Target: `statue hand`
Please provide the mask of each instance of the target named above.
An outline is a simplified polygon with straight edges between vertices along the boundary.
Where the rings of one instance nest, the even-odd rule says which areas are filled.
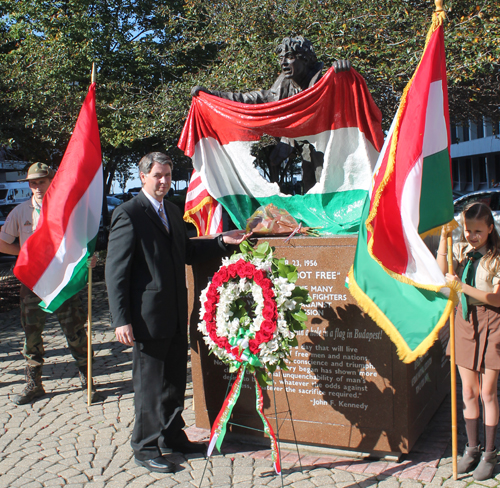
[[[209,93],[210,95],[210,91],[205,88],[206,87],[200,86],[194,86],[191,90],[191,95],[192,97],[196,96],[201,92]]]
[[[351,64],[349,60],[336,60],[333,64],[333,66],[335,73],[346,71],[350,70],[351,66]]]

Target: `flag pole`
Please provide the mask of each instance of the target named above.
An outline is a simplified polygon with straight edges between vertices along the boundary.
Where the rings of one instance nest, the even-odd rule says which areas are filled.
[[[454,311],[451,312],[449,322],[450,320],[450,364],[451,396],[451,412],[452,434],[452,457],[453,479],[457,481],[457,415],[456,382],[455,342],[455,318]],[[448,273],[454,274],[453,267],[452,236],[448,234],[447,243]]]
[[[451,406],[452,440],[452,459],[453,479],[457,480],[458,476],[457,469],[457,457],[458,453],[457,444],[457,405],[456,382],[456,370],[455,347],[455,316],[453,310],[449,317],[450,327],[450,370],[451,392]],[[454,274],[453,265],[452,235],[447,235],[447,248],[448,270],[450,274]],[[443,7],[443,0],[435,0],[435,16],[436,20],[441,22],[446,16]]]
[[[93,354],[92,345],[92,268],[93,267],[89,266],[88,271],[88,323],[87,338],[88,342],[87,347],[88,351],[87,364],[87,405],[90,406],[92,399],[92,386],[93,382],[92,377],[92,358]],[[91,83],[95,83],[95,63],[92,63]]]

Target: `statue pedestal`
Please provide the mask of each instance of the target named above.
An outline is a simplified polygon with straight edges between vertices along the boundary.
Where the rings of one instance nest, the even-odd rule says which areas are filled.
[[[308,288],[312,301],[305,310],[309,317],[306,330],[298,337],[299,345],[293,352],[288,371],[283,371],[284,383],[279,369],[274,375],[275,392],[270,388],[264,391],[265,413],[275,429],[275,399],[279,419],[283,418],[287,409],[285,386],[290,405],[297,441],[302,444],[380,454],[408,453],[449,391],[449,362],[444,353],[448,337],[448,329],[443,330],[440,337],[427,354],[407,366],[398,359],[395,348],[384,332],[360,310],[344,284],[349,269],[352,264],[357,240],[357,236],[304,237],[300,236],[285,244],[283,238],[266,238],[275,249],[275,257],[284,257],[297,267],[299,276],[297,284]],[[197,327],[199,320],[199,294],[220,265],[220,259],[194,266],[188,274],[189,295],[191,309],[190,324],[192,369],[196,427],[210,429],[224,401],[230,375],[228,367],[212,355],[208,356],[208,350]],[[255,409],[255,393],[252,376],[247,374],[232,416],[234,423],[261,429],[262,423]],[[292,426],[289,418],[280,426],[279,439],[286,442],[294,442]],[[239,429],[230,425],[229,431],[264,437],[263,433]]]

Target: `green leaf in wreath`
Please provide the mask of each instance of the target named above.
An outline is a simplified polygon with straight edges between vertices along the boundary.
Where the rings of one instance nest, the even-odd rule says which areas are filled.
[[[293,347],[297,347],[298,346],[298,342],[297,337],[295,337],[290,341],[290,345]]]
[[[248,240],[244,240],[239,246],[242,253],[245,256],[252,253],[253,252],[253,248],[249,241]]]
[[[302,310],[298,311],[300,312],[294,313],[293,312],[292,317],[297,320],[300,321],[305,321],[307,320],[307,316],[305,312]]]
[[[292,271],[294,272],[290,272],[287,274],[287,278],[290,283],[295,283],[297,280],[298,276],[297,271]]]
[[[278,264],[278,272],[280,277],[287,278],[288,272],[288,268],[285,264],[280,261]]]
[[[256,377],[261,387],[266,388],[272,385],[272,381],[267,374],[265,370],[259,368],[255,370]]]
[[[266,241],[256,246],[258,247],[254,249],[254,254],[258,253],[264,256],[266,256],[270,251],[270,246],[268,242]]]

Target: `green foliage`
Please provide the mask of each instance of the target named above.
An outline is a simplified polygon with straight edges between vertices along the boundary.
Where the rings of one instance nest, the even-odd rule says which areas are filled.
[[[191,101],[190,90],[193,85],[204,85],[210,89],[241,91],[270,88],[280,71],[274,49],[284,36],[300,34],[310,39],[326,69],[337,59],[350,59],[354,68],[364,77],[383,115],[383,125],[387,130],[395,113],[402,91],[413,74],[422,53],[434,6],[431,0],[364,0],[357,2],[338,0],[230,0],[223,2],[206,2],[199,0],[132,0],[0,0],[0,106],[3,116],[0,120],[0,146],[12,147],[19,158],[58,165],[67,144],[89,84],[91,66],[94,61],[97,69],[97,108],[108,188],[115,174],[123,174],[144,154],[152,150],[169,150],[177,167],[189,167],[190,162],[175,148]],[[448,19],[445,26],[451,120],[458,122],[483,116],[499,120],[500,80],[500,20],[498,0],[448,0],[445,4]]]
[[[179,47],[178,40],[182,33],[174,18],[183,10],[183,2],[172,0],[165,3],[152,0],[139,0],[125,3],[119,0],[21,0],[0,0],[0,106],[5,116],[0,122],[0,144],[15,148],[18,156],[28,160],[39,160],[57,166],[65,149],[90,82],[90,74],[93,61],[97,69],[97,111],[106,173],[112,177],[116,171],[123,174],[146,152],[175,146],[181,125],[177,109],[172,117],[169,112],[157,113],[157,99],[189,69],[188,64],[196,61],[196,55]],[[166,120],[177,121],[175,134],[168,131]]]

